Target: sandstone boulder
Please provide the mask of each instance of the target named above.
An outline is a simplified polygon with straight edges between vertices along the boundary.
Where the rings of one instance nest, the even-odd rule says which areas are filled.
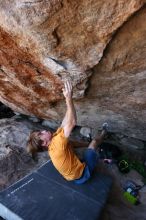
[[[49,119],[60,122],[65,112],[65,105],[62,93],[62,80],[71,79],[74,87],[74,98],[76,98],[76,105],[79,125],[100,128],[101,124],[106,121],[110,122],[112,131],[122,133],[135,138],[146,140],[145,132],[146,132],[145,92],[146,64],[145,60],[146,48],[146,33],[145,22],[146,16],[145,0],[106,0],[102,1],[98,0],[66,1],[61,0],[41,1],[32,0],[28,1],[24,0],[0,0],[0,101],[12,108],[14,111],[34,116],[44,119]]]

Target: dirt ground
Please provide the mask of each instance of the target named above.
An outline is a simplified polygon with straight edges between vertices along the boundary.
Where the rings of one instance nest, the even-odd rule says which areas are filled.
[[[103,211],[102,215],[101,220],[138,220],[136,219],[146,220],[146,192],[144,192],[140,193],[140,198],[141,204],[137,205],[133,205],[126,201],[124,197],[123,196],[122,183],[127,180],[131,180],[137,183],[142,185],[141,177],[137,172],[133,170],[129,173],[125,175],[121,174],[115,165],[108,167],[106,167],[101,163],[98,168],[98,171],[112,176],[113,180],[113,184],[107,203],[104,210]]]

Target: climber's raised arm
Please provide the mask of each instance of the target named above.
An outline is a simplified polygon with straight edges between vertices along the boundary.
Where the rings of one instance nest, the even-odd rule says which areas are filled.
[[[64,129],[64,131],[65,137],[69,137],[70,134],[72,130],[76,124],[76,113],[75,108],[74,106],[72,97],[73,93],[72,85],[70,81],[66,81],[64,84],[63,92],[66,102],[67,110],[64,118],[62,122],[61,127],[65,128]]]

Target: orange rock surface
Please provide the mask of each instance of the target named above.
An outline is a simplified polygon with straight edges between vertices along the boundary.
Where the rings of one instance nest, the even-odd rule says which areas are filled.
[[[55,121],[61,121],[65,111],[65,104],[63,99],[62,90],[63,80],[70,78],[74,87],[74,95],[78,117],[78,124],[95,128],[99,128],[104,121],[110,121],[112,131],[121,132],[133,137],[137,137],[146,141],[145,133],[146,129],[145,95],[146,90],[144,84],[146,76],[145,70],[146,68],[145,54],[146,56],[145,0],[102,0],[84,0],[78,1],[74,0],[70,1],[56,0],[32,0],[28,1],[24,0],[6,0],[0,2],[0,101],[12,108],[15,111],[30,115],[34,115],[40,118],[57,120]]]

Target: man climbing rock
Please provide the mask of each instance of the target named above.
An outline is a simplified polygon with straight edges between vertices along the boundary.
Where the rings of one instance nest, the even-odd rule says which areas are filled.
[[[61,125],[53,135],[50,131],[43,130],[45,131],[33,131],[30,135],[27,148],[29,152],[33,155],[37,152],[44,150],[48,150],[51,159],[53,164],[58,171],[65,179],[69,181],[73,181],[77,184],[81,184],[85,182],[90,178],[99,158],[98,154],[95,149],[102,143],[107,132],[107,124],[105,123],[102,130],[101,134],[96,136],[91,142],[88,147],[85,151],[84,156],[81,162],[74,152],[68,140],[71,133],[76,124],[76,113],[72,98],[73,92],[71,83],[67,80],[64,84],[63,94],[65,98],[66,102],[67,110],[64,118]]]

